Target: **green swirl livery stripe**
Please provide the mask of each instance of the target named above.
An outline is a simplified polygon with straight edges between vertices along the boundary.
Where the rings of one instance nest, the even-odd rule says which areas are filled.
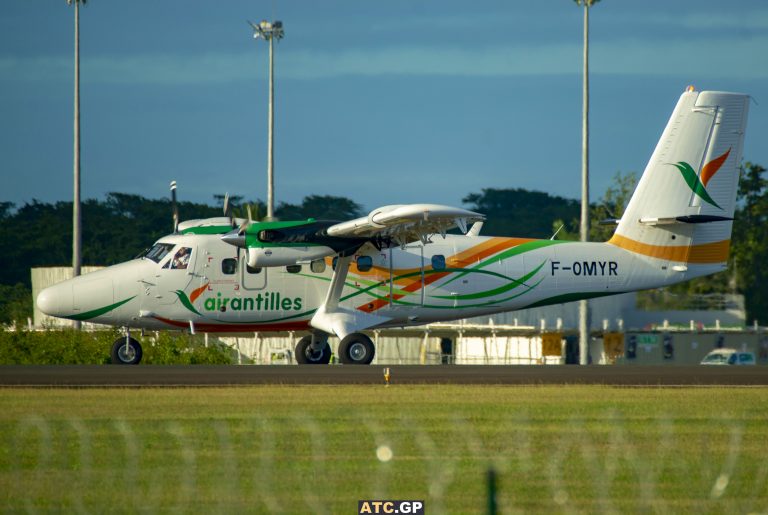
[[[681,173],[689,188],[698,196],[706,202],[715,207],[722,209],[710,196],[694,170],[693,169],[690,164],[682,161],[671,165],[676,167]]]
[[[344,285],[357,291],[340,298],[341,302],[355,297],[365,293],[380,299],[388,299],[389,291],[389,280],[376,281],[364,280],[356,278],[357,282],[366,284],[365,289],[359,286],[346,280]],[[461,272],[465,275],[470,273],[474,274],[487,275],[511,282],[515,285],[525,285],[523,281],[527,280],[540,270],[544,263],[531,273],[520,279],[513,278],[493,271],[481,270],[450,269],[436,270],[424,270],[424,277],[434,274],[441,274],[447,272]],[[407,296],[421,295],[420,290],[409,292],[398,288],[394,288],[392,293]],[[422,275],[420,271],[398,275],[393,277],[393,282],[401,279],[413,277]],[[500,288],[495,289],[466,296],[467,299],[484,297],[494,295],[498,293],[488,293]],[[296,274],[308,278],[329,282],[330,278],[314,276],[307,274]],[[432,298],[443,298],[451,300],[461,299],[464,296],[429,296]],[[376,295],[373,291],[378,289],[387,295],[385,296]],[[506,284],[501,293],[510,289]]]
[[[90,311],[84,313],[74,314],[66,317],[72,319],[82,321],[97,317],[106,314],[106,313],[115,309],[135,298],[135,294],[134,296],[128,298],[110,305],[106,306]]]
[[[515,247],[508,249],[481,262],[470,269],[463,268],[461,273],[443,283],[438,287],[443,287],[452,282],[463,277],[467,274],[471,273],[495,263],[502,261],[510,257],[553,245],[568,243],[570,242],[559,240],[534,240],[519,245]]]
[[[192,312],[200,316],[203,316],[194,306],[186,294],[183,290],[176,290],[174,293],[177,295],[183,306]]]
[[[545,278],[542,278],[524,291],[502,299],[491,300],[484,302],[469,304],[463,304],[459,306],[448,305],[422,304],[419,302],[410,302],[400,299],[391,299],[392,303],[400,305],[422,307],[426,308],[447,310],[454,309],[461,309],[479,307],[486,307],[496,305],[516,298],[528,293],[537,287]],[[389,297],[372,294],[370,295],[381,300],[390,301]]]
[[[520,286],[526,286],[525,282],[534,276],[539,272],[546,262],[546,259],[536,268],[519,279],[509,278],[510,282],[503,286],[481,292],[462,295],[450,295],[432,296],[433,298],[463,300],[471,300],[499,295]]]

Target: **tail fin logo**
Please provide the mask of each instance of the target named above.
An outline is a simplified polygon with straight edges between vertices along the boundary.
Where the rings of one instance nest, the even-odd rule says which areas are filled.
[[[681,173],[684,179],[693,192],[703,200],[713,206],[722,209],[711,197],[706,189],[708,183],[720,169],[728,157],[731,149],[729,148],[725,153],[704,165],[699,176],[689,163],[682,161],[671,165],[676,167]]]

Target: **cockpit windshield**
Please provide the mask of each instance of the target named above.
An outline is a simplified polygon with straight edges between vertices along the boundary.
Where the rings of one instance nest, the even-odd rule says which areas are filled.
[[[156,243],[144,253],[138,257],[142,258],[146,258],[158,263],[174,248],[175,244],[165,243]]]

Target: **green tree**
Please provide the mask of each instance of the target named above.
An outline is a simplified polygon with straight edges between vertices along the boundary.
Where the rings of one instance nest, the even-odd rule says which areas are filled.
[[[0,284],[0,324],[12,324],[25,325],[28,317],[32,317],[32,301],[31,288],[21,283],[13,285],[8,285]]]
[[[736,211],[732,241],[731,261],[734,266],[737,286],[745,298],[747,321],[757,320],[762,325],[768,324],[768,271],[765,266],[768,261],[768,238],[766,238],[766,227],[768,227],[768,181],[764,176],[766,169],[758,164],[747,162],[743,169],[738,191],[739,207]]]
[[[569,220],[576,219],[579,214],[579,204],[576,200],[550,195],[546,193],[521,189],[504,189],[488,188],[479,193],[472,193],[463,198],[463,203],[468,205],[469,209],[486,215],[487,219],[482,233],[502,236],[548,238],[553,235],[552,224],[554,220]]]
[[[626,173],[616,172],[612,183],[597,203],[590,205],[590,241],[607,241],[613,234],[617,226],[610,221],[620,219],[633,193],[638,181],[636,172],[630,172]],[[579,241],[579,219],[574,217],[568,223],[561,219],[556,219],[552,224],[553,233],[557,232],[556,239],[574,241]]]
[[[327,195],[311,195],[304,198],[301,204],[297,205],[281,202],[276,210],[276,217],[282,220],[300,220],[310,218],[314,218],[318,220],[338,220],[343,221],[356,218],[363,215],[362,206],[347,198]]]

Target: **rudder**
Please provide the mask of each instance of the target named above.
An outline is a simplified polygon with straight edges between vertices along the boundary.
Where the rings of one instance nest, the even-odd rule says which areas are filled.
[[[723,268],[727,262],[738,183],[749,97],[743,94],[723,92],[698,92],[688,89],[680,98],[613,236],[608,243],[642,255],[672,263],[707,265],[700,273],[711,273]],[[687,269],[686,265],[677,265],[678,269]]]

